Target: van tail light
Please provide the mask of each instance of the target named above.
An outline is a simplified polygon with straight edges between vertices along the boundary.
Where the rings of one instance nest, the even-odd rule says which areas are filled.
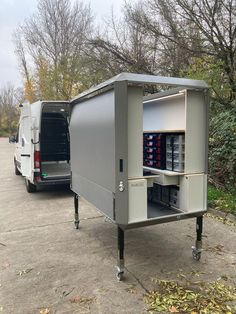
[[[35,151],[34,154],[34,165],[35,169],[39,169],[40,167],[40,155],[39,151]]]

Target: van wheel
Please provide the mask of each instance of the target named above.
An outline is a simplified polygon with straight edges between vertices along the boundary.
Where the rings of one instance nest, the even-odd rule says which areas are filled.
[[[15,164],[15,175],[21,175],[21,174],[16,165],[16,162]]]
[[[26,188],[28,193],[32,193],[36,192],[36,185],[32,184],[28,179],[25,179]]]

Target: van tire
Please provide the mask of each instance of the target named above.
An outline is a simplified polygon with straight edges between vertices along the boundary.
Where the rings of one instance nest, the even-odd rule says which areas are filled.
[[[15,171],[15,175],[21,175],[21,172],[18,170],[15,159],[14,161]]]
[[[25,179],[26,189],[28,193],[32,193],[36,192],[36,185],[32,184],[28,179]]]

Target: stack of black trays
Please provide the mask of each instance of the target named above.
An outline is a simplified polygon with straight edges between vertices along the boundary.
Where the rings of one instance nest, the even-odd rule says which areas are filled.
[[[158,133],[144,133],[143,136],[143,162],[144,166],[145,166],[158,169],[165,169],[166,165],[166,134]]]
[[[151,201],[157,203],[162,203],[168,206],[179,208],[179,187],[175,186],[164,186],[154,183],[153,187],[151,188],[150,189],[148,197],[150,202]]]

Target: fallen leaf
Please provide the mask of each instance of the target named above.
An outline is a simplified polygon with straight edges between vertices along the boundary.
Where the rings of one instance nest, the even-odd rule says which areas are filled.
[[[126,291],[132,294],[137,294],[137,290],[135,286],[134,285],[130,285],[127,289],[126,287]]]
[[[30,269],[26,269],[18,272],[17,275],[21,276],[28,273],[34,269],[32,268],[28,268]]]
[[[175,306],[171,306],[169,309],[169,312],[172,313],[179,313],[179,312]]]
[[[71,303],[84,304],[90,304],[92,301],[93,303],[94,297],[86,297],[78,295],[73,297],[72,297],[69,299]]]
[[[81,296],[77,295],[78,296],[74,296],[70,298],[70,302],[73,303],[80,303],[82,298]]]
[[[103,293],[105,293],[109,291],[109,289],[105,288],[100,288],[96,291]]]
[[[40,314],[50,314],[50,310],[47,308],[43,309],[41,309],[40,312]]]
[[[230,226],[234,226],[235,228],[236,224],[234,221],[233,221],[227,218],[224,218],[210,214],[211,213],[206,213],[205,216],[208,217],[212,218],[225,224]]]

